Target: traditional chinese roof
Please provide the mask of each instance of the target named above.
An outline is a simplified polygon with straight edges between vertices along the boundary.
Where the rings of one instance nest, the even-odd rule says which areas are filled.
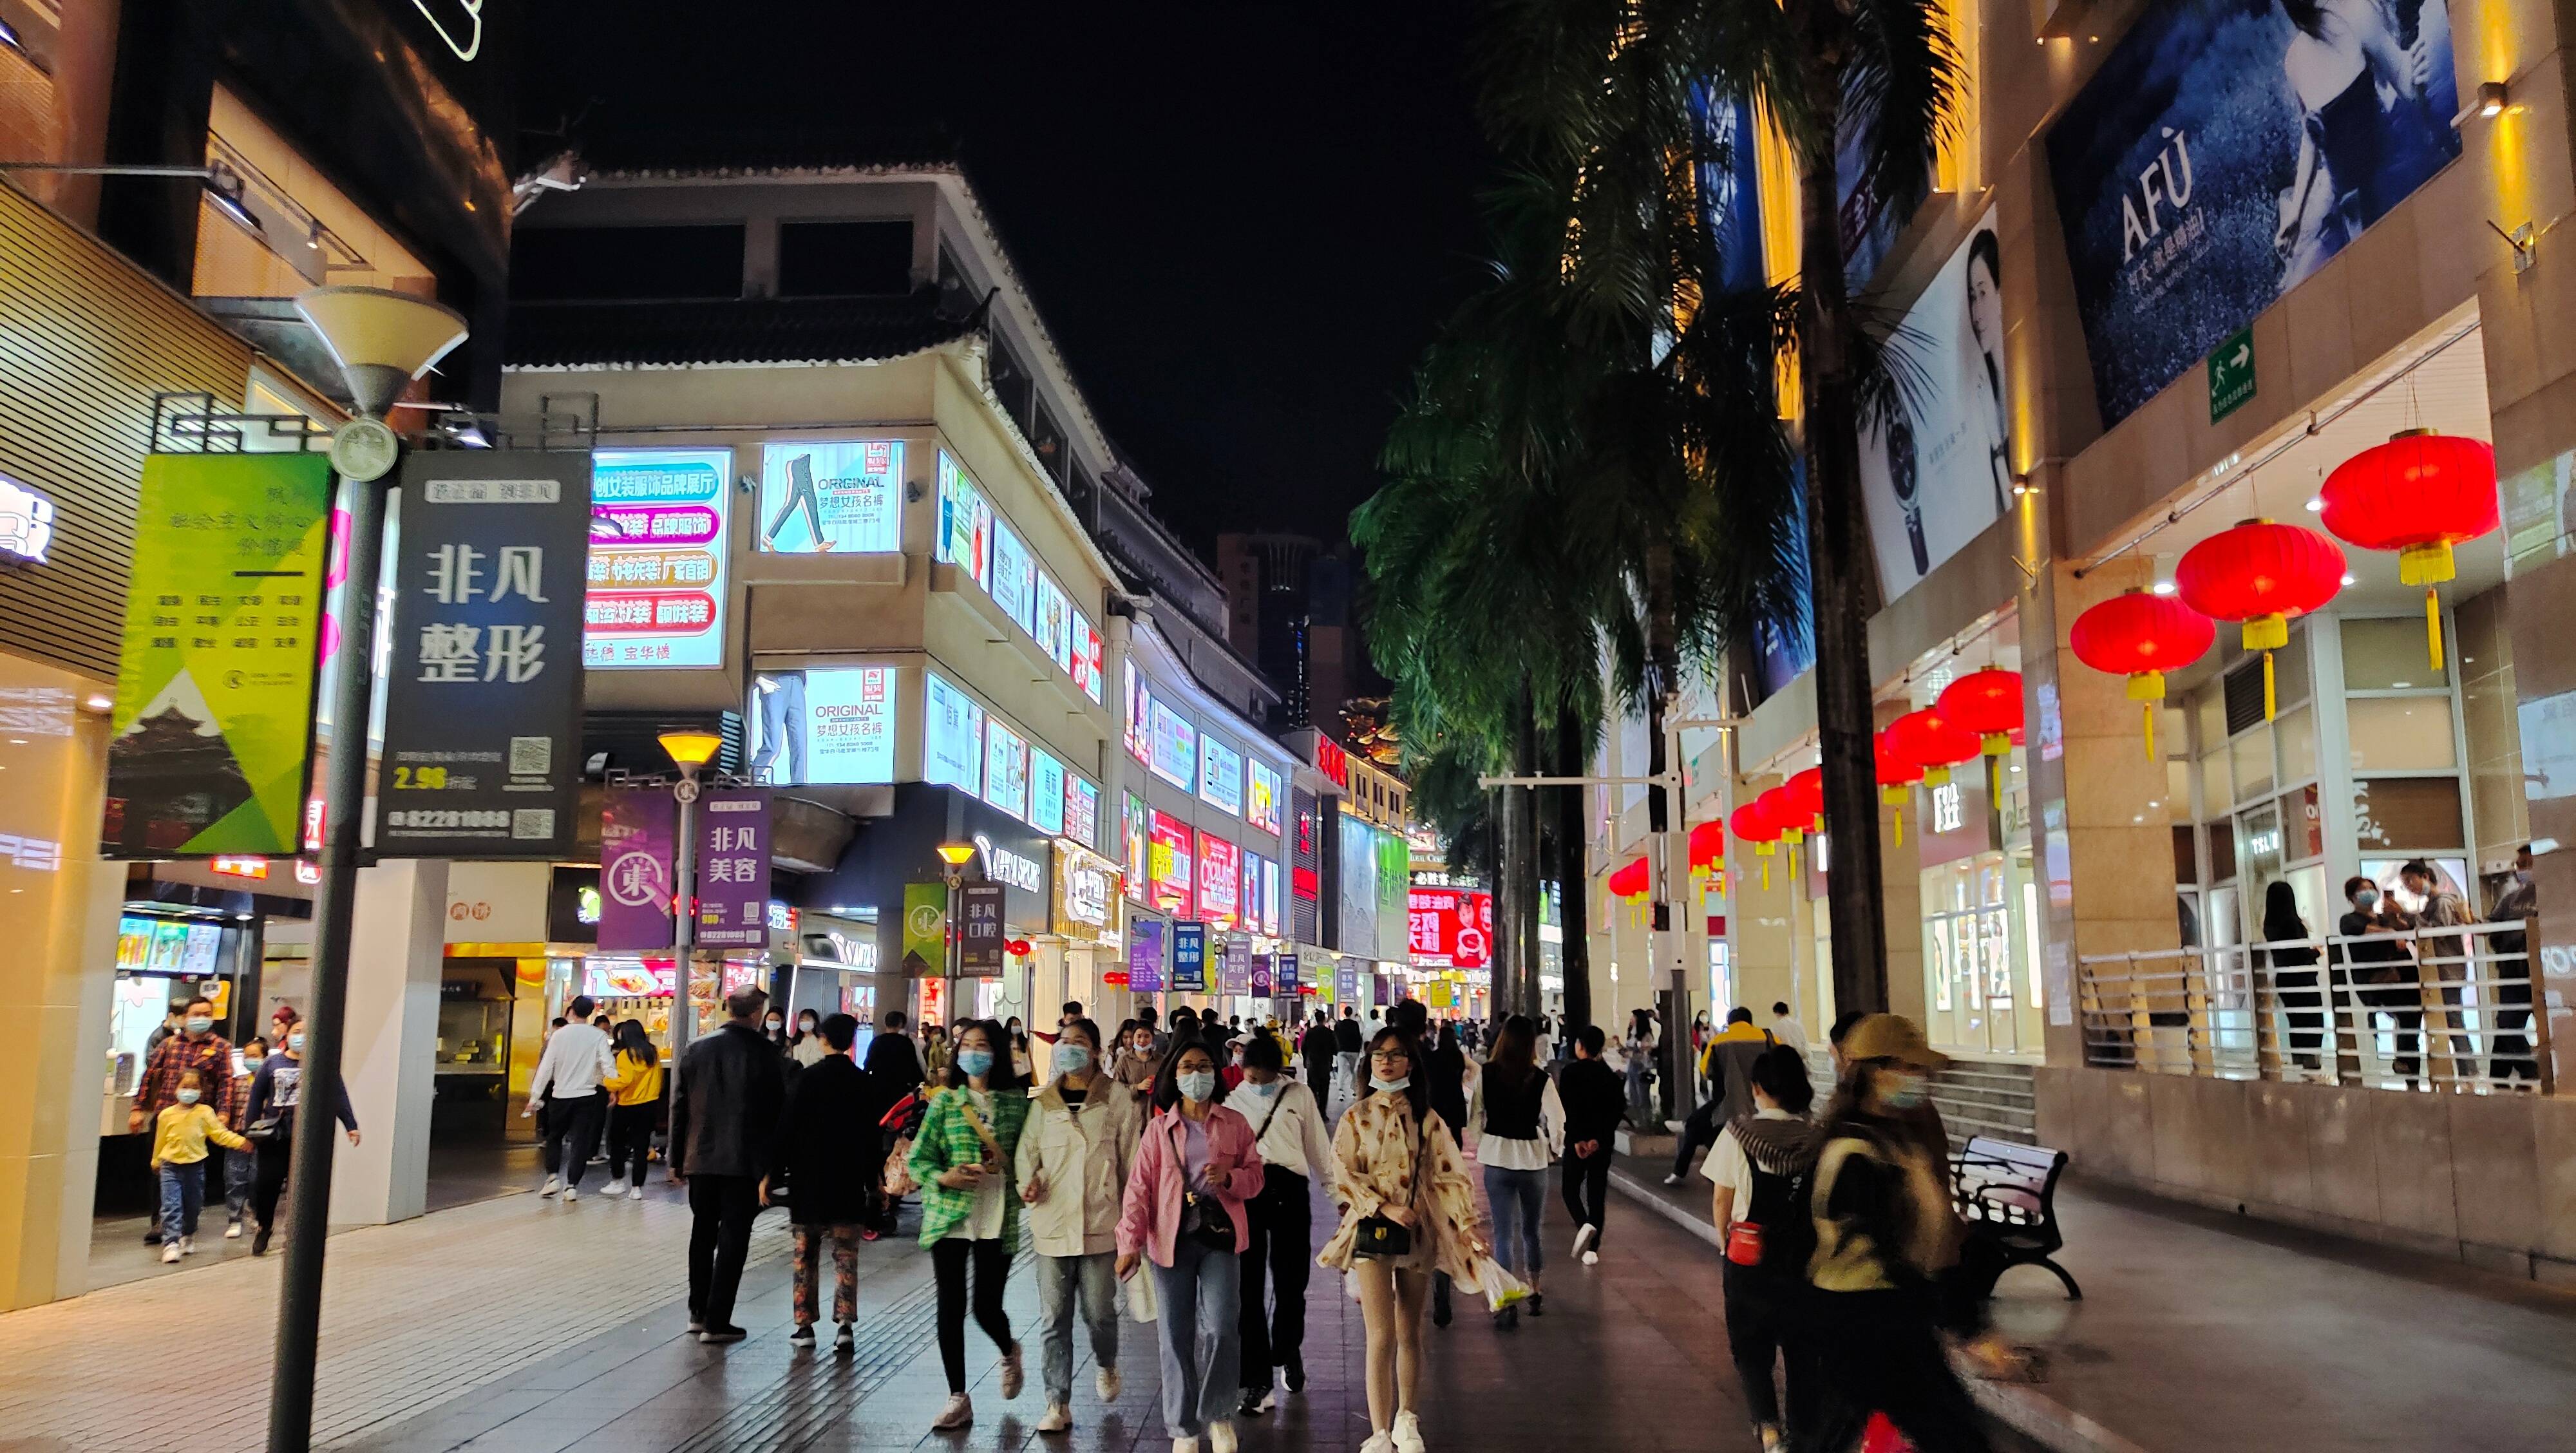
[[[594,178],[747,177],[770,175],[867,175],[893,172],[958,170],[958,139],[940,124],[926,124],[830,128],[587,126],[576,146],[588,175]]]
[[[504,366],[516,370],[565,370],[766,364],[779,365],[851,364],[901,358],[959,338],[980,327],[980,319],[942,314],[935,290],[923,288],[901,297],[542,302],[516,302],[511,307]]]

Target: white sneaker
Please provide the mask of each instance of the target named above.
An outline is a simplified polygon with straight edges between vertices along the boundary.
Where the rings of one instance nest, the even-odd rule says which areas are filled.
[[[542,1197],[555,1195],[561,1187],[560,1177],[553,1175],[549,1175],[537,1193]]]
[[[1015,1399],[1023,1389],[1025,1376],[1023,1352],[1021,1347],[1016,1344],[1001,1357],[1000,1395],[1007,1401]]]
[[[1207,1436],[1211,1453],[1238,1453],[1239,1443],[1231,1420],[1220,1420],[1208,1424]]]
[[[1676,1173],[1666,1174],[1661,1183],[1668,1187],[1678,1187],[1684,1184],[1684,1177]]]
[[[160,1260],[164,1264],[177,1263],[181,1258],[182,1252],[177,1242],[165,1242]]]
[[[1201,1440],[1194,1436],[1175,1436],[1172,1441],[1173,1453],[1200,1453]]]
[[[1578,1229],[1573,1245],[1574,1254],[1579,1257],[1585,1254],[1597,1236],[1599,1227],[1587,1222]]]
[[[179,1245],[179,1249],[182,1256],[193,1255],[194,1249],[194,1236],[182,1236]]]
[[[1360,1453],[1395,1453],[1396,1446],[1392,1434],[1385,1432],[1377,1432],[1364,1442]]]
[[[631,1201],[641,1201],[644,1197],[642,1187],[638,1184],[630,1189],[627,1194],[627,1199]]]
[[[623,1177],[611,1179],[603,1193],[607,1198],[615,1199],[626,1189]]]
[[[1050,1402],[1045,1413],[1037,1424],[1036,1431],[1040,1433],[1061,1433],[1069,1430],[1071,1423],[1069,1405],[1061,1402]]]
[[[1103,1403],[1116,1403],[1123,1388],[1123,1378],[1119,1369],[1113,1366],[1098,1368],[1095,1381],[1097,1394]]]
[[[968,1394],[956,1393],[951,1395],[931,1426],[933,1431],[945,1431],[965,1428],[973,1422],[973,1412]]]
[[[568,1186],[563,1191],[560,1199],[563,1204],[571,1204],[577,1202],[579,1198],[578,1188]]]
[[[1398,1453],[1424,1453],[1425,1445],[1420,1428],[1418,1416],[1410,1410],[1397,1413],[1392,1432],[1393,1442]]]
[[[1581,1260],[1584,1265],[1588,1266],[1597,1265],[1599,1260],[1598,1251],[1587,1250],[1582,1253]]]
[[[227,1228],[224,1234],[224,1239],[240,1239],[244,1233],[242,1223],[236,1221],[228,1224]]]

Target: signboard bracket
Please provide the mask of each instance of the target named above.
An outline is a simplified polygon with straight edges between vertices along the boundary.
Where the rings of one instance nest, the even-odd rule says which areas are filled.
[[[243,412],[218,408],[215,395],[203,392],[154,392],[148,453],[322,452],[328,449],[333,434],[329,425],[302,415]],[[256,452],[246,446],[254,441],[266,447]]]

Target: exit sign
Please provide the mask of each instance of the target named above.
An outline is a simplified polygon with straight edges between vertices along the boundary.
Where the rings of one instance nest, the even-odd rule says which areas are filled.
[[[2224,419],[2256,395],[2256,370],[2250,326],[2229,336],[2207,360],[2210,421],[2214,424]]]

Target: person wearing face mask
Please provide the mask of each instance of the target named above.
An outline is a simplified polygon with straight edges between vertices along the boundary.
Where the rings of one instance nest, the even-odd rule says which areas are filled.
[[[300,1022],[286,1032],[278,1052],[271,1055],[252,1078],[245,1134],[256,1146],[257,1165],[251,1206],[256,1223],[252,1252],[263,1256],[269,1247],[275,1223],[276,1204],[289,1178],[295,1124],[302,1097],[302,1061],[305,1033]],[[334,1085],[336,1103],[332,1108],[352,1147],[360,1143],[360,1132],[343,1082]]]
[[[207,1103],[219,1119],[229,1123],[237,1106],[231,1044],[214,1029],[213,1008],[210,1000],[199,995],[184,1002],[179,1020],[179,1032],[161,1042],[148,1056],[128,1119],[128,1133],[144,1133],[162,1111],[178,1103],[176,1093],[182,1076],[193,1071],[198,1075]],[[145,1237],[146,1244],[162,1244],[164,1234],[157,1221]],[[195,1215],[189,1215],[191,1236]]]
[[[204,1195],[204,1170],[208,1140],[228,1149],[247,1150],[250,1142],[226,1128],[213,1108],[203,1102],[204,1078],[194,1069],[183,1072],[172,1103],[158,1113],[149,1165],[159,1180],[164,1263],[174,1263],[193,1251],[194,1234]]]
[[[2353,908],[2338,919],[2337,935],[2355,941],[2334,951],[2349,964],[2351,982],[2361,1003],[2392,1022],[2394,1053],[2389,1072],[2404,1078],[2409,1089],[2421,1071],[2420,1042],[2424,1015],[2416,961],[2403,942],[2394,937],[2396,923],[2377,883],[2364,875],[2346,881],[2344,891]],[[2359,1039],[2366,1050],[2376,1036],[2365,1032]]]
[[[1807,1262],[1808,1310],[1824,1398],[1815,1426],[1801,1434],[1801,1446],[1839,1449],[1857,1446],[1872,1411],[1882,1412],[1920,1453],[1983,1453],[1990,1445],[1968,1392],[1950,1365],[1938,1329],[1938,1279],[1957,1259],[1958,1239],[1945,1162],[1931,1154],[1910,1115],[1929,1098],[1929,1076],[1949,1061],[1926,1045],[1917,1026],[1901,1016],[1874,1013],[1854,1023],[1840,1045],[1846,1068],[1821,1121],[1808,1192],[1816,1248]]]
[[[1092,1020],[1078,1016],[1059,1025],[1052,1050],[1053,1077],[1034,1098],[1014,1156],[1019,1195],[1028,1208],[1041,1294],[1041,1363],[1047,1406],[1036,1431],[1061,1434],[1071,1427],[1074,1316],[1078,1304],[1097,1365],[1096,1388],[1103,1404],[1115,1403],[1123,1384],[1118,1368],[1116,1232],[1141,1124],[1135,1100],[1106,1075],[1100,1065],[1100,1030]]]
[[[1197,1453],[1204,1435],[1211,1453],[1237,1453],[1237,1436],[1231,1420],[1240,1392],[1240,1260],[1249,1242],[1247,1202],[1261,1189],[1263,1170],[1251,1123],[1219,1102],[1218,1057],[1207,1041],[1182,1035],[1178,1026],[1153,1086],[1154,1115],[1142,1135],[1117,1226],[1117,1275],[1123,1279],[1148,1260],[1157,1302],[1164,1421],[1173,1434],[1174,1453]]]
[[[975,1321],[1002,1351],[1001,1397],[1015,1399],[1024,1383],[1024,1361],[1003,1306],[1005,1283],[1017,1245],[1021,1202],[1015,1187],[1017,1150],[1032,1103],[1002,1050],[1006,1042],[1001,1025],[990,1020],[964,1020],[957,1027],[954,1061],[926,1109],[907,1164],[923,1190],[920,1242],[931,1251],[937,1296],[937,1339],[951,1397],[931,1425],[936,1432],[970,1426],[974,1414],[966,1390],[964,1326],[968,1308],[968,1270],[973,1264]]]
[[[801,1069],[811,1067],[834,1052],[819,1031],[820,1016],[811,1008],[799,1011],[796,1032],[787,1049],[787,1058]]]
[[[770,1205],[780,1177],[792,1179],[794,1189],[789,1205],[792,1241],[791,1302],[794,1325],[789,1344],[799,1350],[814,1346],[821,1253],[829,1242],[835,1275],[836,1352],[854,1351],[858,1246],[862,1225],[870,1216],[873,1182],[884,1161],[876,1123],[884,1108],[867,1075],[849,1056],[859,1024],[853,1017],[836,1013],[807,1038],[828,1045],[829,1052],[797,1075],[789,1085],[760,1199]]]
[[[256,1158],[246,1142],[243,1148],[227,1150],[223,1158],[224,1190],[227,1214],[226,1240],[241,1238],[256,1173]],[[239,1136],[246,1127],[250,1088],[257,1071],[268,1055],[265,1044],[255,1036],[243,1047],[239,1073],[233,1076],[233,1107],[225,1127]]]
[[[1243,1082],[1227,1097],[1226,1106],[1251,1124],[1263,1167],[1259,1193],[1247,1202],[1249,1234],[1240,1267],[1241,1415],[1249,1417],[1268,1411],[1275,1401],[1274,1369],[1281,1371],[1292,1394],[1304,1388],[1305,1297],[1311,1271],[1312,1186],[1332,1184],[1336,1169],[1326,1115],[1312,1088],[1287,1074],[1284,1051],[1276,1037],[1260,1033],[1243,1049]],[[1265,1308],[1265,1280],[1275,1301]]]

